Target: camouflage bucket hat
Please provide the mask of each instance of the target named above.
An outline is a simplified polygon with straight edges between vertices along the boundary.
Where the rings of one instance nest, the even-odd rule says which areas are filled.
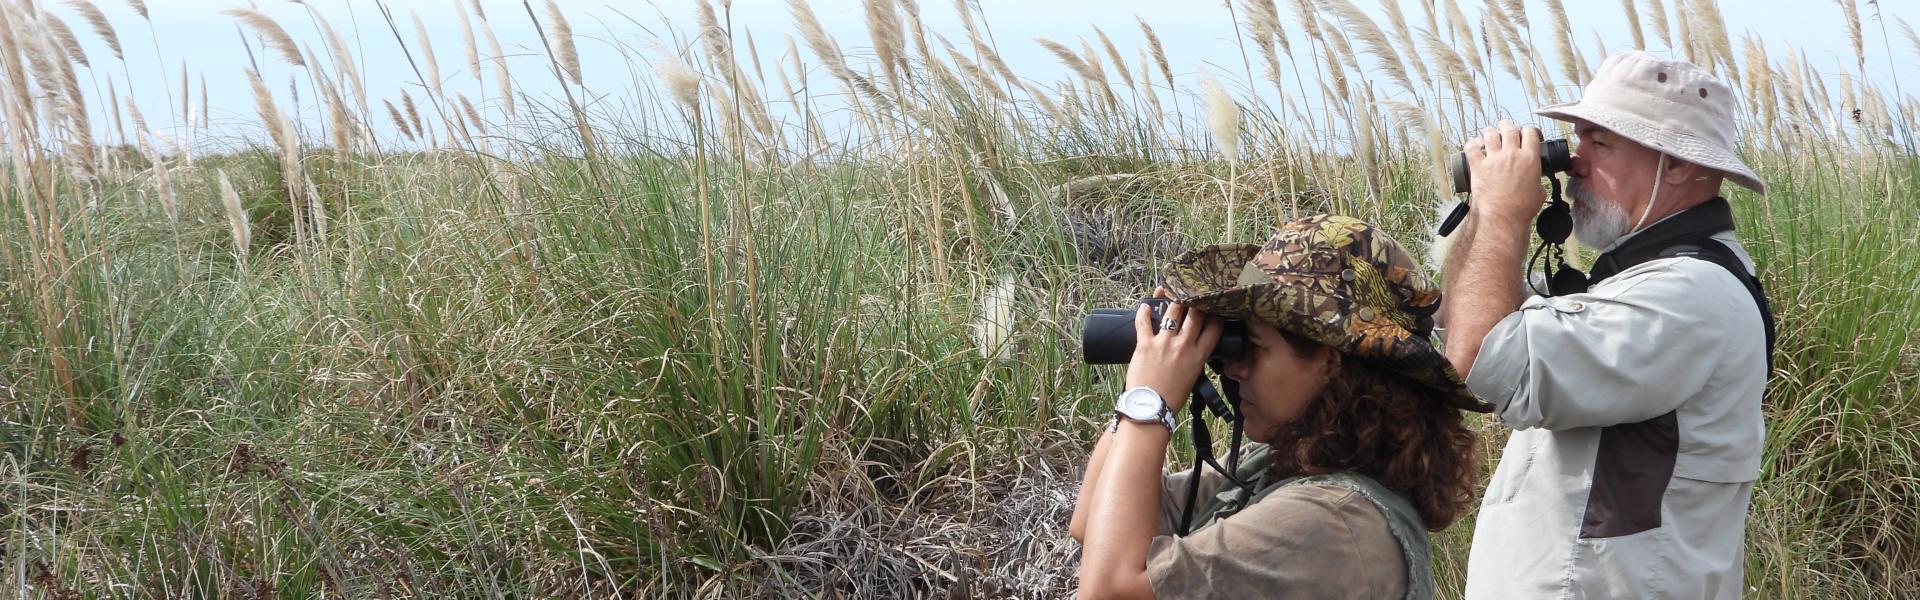
[[[1431,344],[1432,316],[1439,306],[1442,294],[1401,245],[1368,223],[1346,216],[1316,215],[1285,223],[1265,245],[1231,244],[1209,246],[1183,253],[1166,267],[1165,277],[1172,299],[1222,317],[1262,321],[1309,338],[1448,394],[1454,407],[1488,413],[1492,407],[1470,392],[1448,359]]]

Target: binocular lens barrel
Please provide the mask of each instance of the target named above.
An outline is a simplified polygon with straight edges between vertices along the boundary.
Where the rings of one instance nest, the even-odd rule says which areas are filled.
[[[1542,174],[1544,176],[1571,170],[1570,152],[1567,140],[1563,139],[1544,140],[1540,146]],[[1470,175],[1465,155],[1462,151],[1449,157],[1448,166],[1452,181],[1454,193],[1465,193],[1470,191]]]
[[[1133,308],[1102,308],[1093,310],[1083,318],[1082,347],[1084,362],[1091,365],[1129,363],[1137,343],[1134,321],[1138,304]],[[1245,355],[1248,335],[1245,322],[1237,320],[1225,320],[1220,339],[1208,359],[1230,362],[1239,360]],[[1163,298],[1147,298],[1141,302],[1153,306],[1148,326],[1157,332],[1169,301]]]

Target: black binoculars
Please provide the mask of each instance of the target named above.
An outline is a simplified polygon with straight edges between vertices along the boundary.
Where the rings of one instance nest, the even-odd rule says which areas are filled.
[[[1543,176],[1551,176],[1555,174],[1569,171],[1572,166],[1568,142],[1564,139],[1543,140],[1540,145],[1541,171]],[[1454,193],[1465,193],[1470,191],[1470,174],[1464,152],[1449,156],[1448,167],[1451,177]],[[1461,202],[1443,221],[1438,230],[1438,235],[1447,236],[1463,221],[1469,209],[1468,202]]]
[[[1133,308],[1109,308],[1095,309],[1083,319],[1082,341],[1083,359],[1088,364],[1129,364],[1137,342],[1134,321],[1138,305]],[[1247,329],[1244,320],[1224,320],[1221,338],[1208,357],[1209,364],[1218,361],[1225,363],[1236,362],[1245,356],[1247,341]],[[1156,334],[1171,300],[1152,296],[1139,302],[1151,306],[1150,326]]]

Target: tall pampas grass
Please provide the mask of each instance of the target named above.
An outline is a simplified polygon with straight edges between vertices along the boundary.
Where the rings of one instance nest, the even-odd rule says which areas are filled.
[[[698,96],[702,78],[688,63],[676,54],[666,52],[655,64],[656,73],[665,87],[670,97],[683,106],[691,110],[697,109],[699,101]]]
[[[127,0],[127,4],[136,11],[137,14],[143,19],[148,19],[150,18],[148,9],[142,0]]]
[[[70,61],[85,66],[91,66],[82,46],[79,42],[77,36],[65,22],[51,13],[42,12],[38,15],[40,23],[54,39]]]
[[[1672,46],[1670,25],[1666,11],[1661,0],[1645,0],[1647,19],[1652,25],[1653,32],[1663,45]]]
[[[1204,99],[1206,108],[1207,124],[1229,165],[1228,192],[1228,205],[1225,234],[1227,239],[1233,239],[1235,228],[1236,199],[1234,189],[1237,179],[1237,167],[1239,151],[1240,115],[1239,108],[1223,85],[1210,74],[1205,74],[1202,81]]]
[[[444,93],[441,87],[441,78],[436,56],[432,42],[423,21],[416,12],[411,15],[425,71],[424,76],[427,80],[422,83],[437,96],[444,100]]]
[[[1419,92],[1409,76],[1400,56],[1387,36],[1374,21],[1349,0],[1323,0],[1324,5],[1339,19],[1349,33],[1357,36],[1368,53],[1373,54],[1383,70],[1396,83],[1409,93],[1419,97]]]
[[[263,39],[268,47],[272,48],[281,59],[288,64],[299,67],[306,67],[306,61],[298,46],[293,39],[275,20],[256,10],[247,8],[230,8],[221,12],[239,20]]]
[[[94,4],[87,0],[67,0],[67,4],[79,12],[108,47],[116,59],[124,60],[121,44],[115,31],[106,17]]]
[[[1644,35],[1634,0],[1621,0],[1622,8],[1625,15],[1634,48],[1644,50],[1646,46]]]
[[[490,58],[494,65],[496,82],[498,93],[502,102],[502,110],[509,115],[515,114],[516,110],[511,75],[507,62],[507,58],[497,38],[490,25],[483,17],[481,30],[488,43]]]
[[[574,40],[572,29],[563,12],[554,0],[547,0],[547,10],[552,30],[550,34],[553,56],[556,63],[575,85],[583,85],[583,75]]]
[[[235,252],[244,256],[250,247],[252,236],[250,220],[241,199],[231,183],[228,176],[224,170],[219,170],[217,174],[218,185],[222,203],[234,244]]]
[[[470,74],[475,81],[480,81],[482,77],[477,40],[469,17],[465,8],[456,3],[455,11],[457,15]]]
[[[1864,61],[1864,37],[1858,7],[1856,0],[1835,0],[1842,10],[1849,40],[1856,56],[1858,72],[1865,72]]]
[[[411,140],[417,138],[410,124],[402,111],[389,100],[382,100],[397,131],[403,136]]]

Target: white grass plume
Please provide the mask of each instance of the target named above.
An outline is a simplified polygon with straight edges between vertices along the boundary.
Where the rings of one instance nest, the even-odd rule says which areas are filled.
[[[291,65],[302,67],[307,66],[304,57],[291,36],[275,21],[259,11],[247,8],[230,8],[221,12],[239,20],[263,39],[268,46],[285,62]]]
[[[553,0],[548,0],[547,7],[550,23],[552,27],[551,37],[555,61],[575,85],[582,85],[583,77],[571,27],[557,3]]]
[[[656,72],[671,97],[677,102],[691,110],[698,108],[698,97],[702,76],[676,54],[667,51],[655,65]]]
[[[1654,35],[1666,46],[1672,46],[1670,25],[1666,11],[1661,0],[1645,0],[1647,19],[1651,24]]]
[[[1012,357],[1010,339],[1013,331],[1015,284],[1013,276],[1009,274],[1001,274],[982,296],[979,315],[974,324],[974,336],[978,350],[983,358],[1005,361]]]
[[[84,66],[91,66],[87,57],[74,32],[58,17],[50,13],[42,12],[39,16],[40,23],[54,39],[65,53],[69,60]]]
[[[482,77],[478,47],[471,20],[464,7],[456,3],[455,10],[458,16],[462,37],[463,45],[466,55],[470,74],[474,80],[480,81]]]
[[[240,197],[232,185],[227,174],[222,170],[217,172],[218,185],[223,207],[227,217],[229,229],[234,241],[235,251],[244,255],[248,250],[251,242],[251,230],[250,221]]]
[[[428,80],[423,83],[437,95],[444,97],[441,87],[441,78],[436,56],[426,26],[417,13],[412,13],[412,18],[425,70],[424,76]]]
[[[144,19],[150,19],[149,13],[148,9],[142,0],[127,0],[127,4],[131,7]]]
[[[125,60],[120,42],[115,31],[103,13],[93,4],[87,0],[68,0],[67,4],[79,12],[89,23],[98,36],[106,43],[116,59]]]
[[[1621,0],[1622,6],[1633,42],[1634,48],[1644,50],[1646,46],[1644,35],[1634,0]]]

